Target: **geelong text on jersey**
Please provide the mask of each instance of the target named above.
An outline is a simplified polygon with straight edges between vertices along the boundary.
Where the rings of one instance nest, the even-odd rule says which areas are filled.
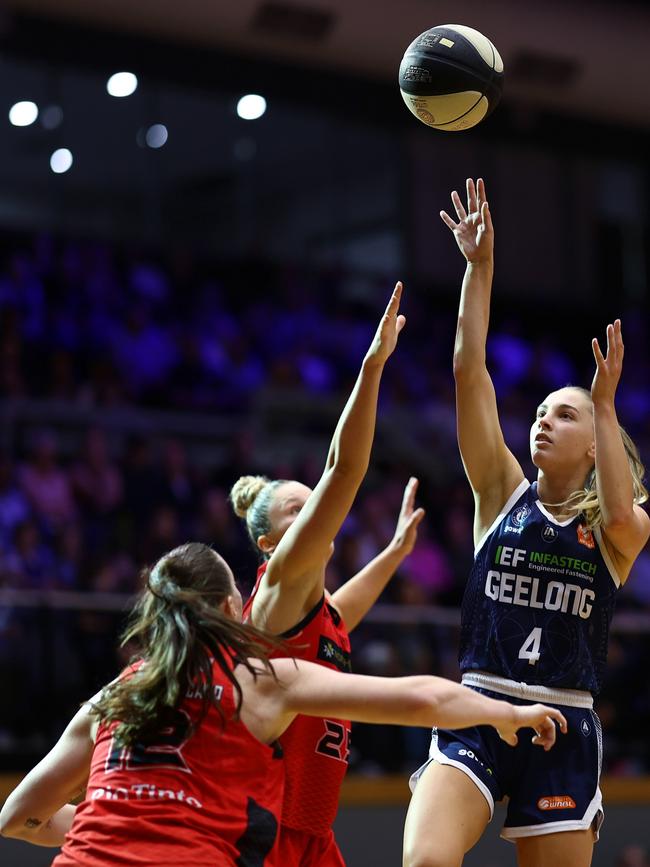
[[[573,584],[556,581],[550,581],[540,593],[540,578],[493,570],[487,572],[485,587],[485,595],[495,601],[526,607],[574,614],[586,620],[590,616],[595,595],[593,590]]]

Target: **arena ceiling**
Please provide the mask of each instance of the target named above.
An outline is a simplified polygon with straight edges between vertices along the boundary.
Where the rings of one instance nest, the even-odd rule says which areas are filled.
[[[34,16],[49,16],[116,31],[219,48],[236,54],[344,73],[384,82],[393,81],[404,47],[421,31],[440,23],[465,23],[486,33],[496,44],[504,59],[507,76],[507,99],[511,105],[520,104],[591,119],[650,128],[650,88],[646,87],[650,68],[650,4],[625,0],[614,3],[601,0],[402,0],[388,0],[380,5],[374,0],[236,0],[98,0],[5,0],[4,9]]]

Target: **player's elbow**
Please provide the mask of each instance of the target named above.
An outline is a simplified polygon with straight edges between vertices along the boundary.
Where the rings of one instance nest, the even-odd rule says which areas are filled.
[[[11,810],[7,808],[7,803],[0,813],[0,836],[8,838],[20,838],[24,829],[17,817],[13,815]]]
[[[453,374],[457,386],[467,386],[472,384],[481,373],[485,371],[485,360],[484,356],[479,356],[460,349],[456,349],[453,356]]]
[[[426,678],[423,682],[413,689],[409,703],[409,719],[412,720],[412,724],[424,727],[429,727],[437,724],[441,706],[441,699],[438,688]]]
[[[458,381],[467,371],[467,364],[463,354],[460,350],[454,350],[452,366],[454,378]]]
[[[331,475],[333,483],[343,484],[347,486],[351,484],[360,485],[366,474],[369,466],[369,459],[363,460],[353,460],[337,454],[331,466],[328,471]]]

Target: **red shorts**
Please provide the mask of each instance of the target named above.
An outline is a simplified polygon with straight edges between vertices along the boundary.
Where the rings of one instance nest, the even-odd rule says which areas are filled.
[[[331,829],[326,836],[317,836],[304,832],[281,826],[279,831],[278,838],[269,863],[278,867],[345,867],[345,862],[337,845]]]

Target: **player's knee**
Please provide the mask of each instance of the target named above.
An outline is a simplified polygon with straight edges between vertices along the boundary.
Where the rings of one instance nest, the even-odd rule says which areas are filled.
[[[403,855],[403,867],[459,867],[462,863],[462,853],[446,850],[439,845],[426,846],[421,840],[414,844],[405,844]]]

